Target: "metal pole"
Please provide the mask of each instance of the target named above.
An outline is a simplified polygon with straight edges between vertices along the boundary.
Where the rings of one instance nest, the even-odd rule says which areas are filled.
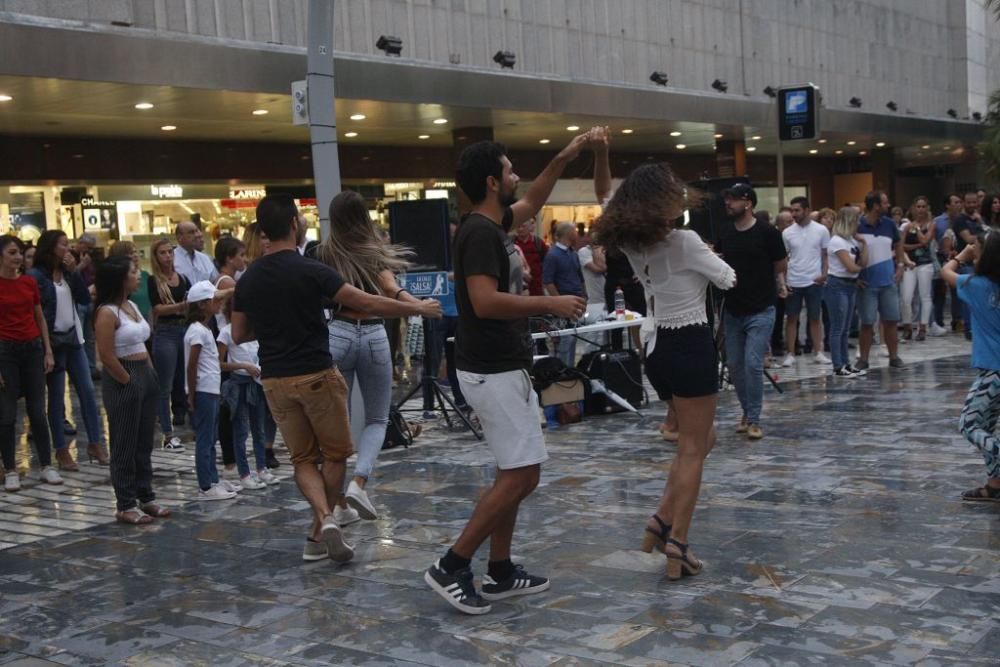
[[[779,208],[785,205],[784,192],[785,181],[784,168],[783,143],[779,136],[777,144],[777,174],[778,204]]]
[[[334,0],[309,0],[308,11],[308,43],[306,83],[309,106],[309,123],[315,186],[322,239],[328,238],[330,232],[329,207],[333,197],[342,189],[339,162],[335,114],[334,65]]]

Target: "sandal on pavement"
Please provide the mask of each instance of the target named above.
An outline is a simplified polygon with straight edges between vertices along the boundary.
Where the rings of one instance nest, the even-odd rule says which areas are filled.
[[[171,512],[170,510],[155,503],[151,502],[152,503],[145,503],[140,505],[141,511],[155,518],[166,518],[171,516]]]
[[[1000,502],[1000,487],[992,487],[988,485],[984,485],[967,491],[962,494],[962,499],[966,501]]]
[[[688,553],[689,545],[678,541],[669,537],[667,547],[675,547],[680,553],[666,552],[667,560],[666,574],[669,580],[675,581],[683,577],[699,575],[703,569],[703,562],[688,557]]]
[[[640,550],[646,553],[651,553],[654,548],[662,553],[665,553],[665,547],[668,540],[672,526],[664,522],[658,515],[655,514],[651,517],[656,521],[659,526],[659,532],[647,526],[645,532],[642,544]]]
[[[133,508],[128,510],[116,512],[115,515],[116,520],[120,523],[135,525],[145,525],[153,522],[153,518],[138,508]]]

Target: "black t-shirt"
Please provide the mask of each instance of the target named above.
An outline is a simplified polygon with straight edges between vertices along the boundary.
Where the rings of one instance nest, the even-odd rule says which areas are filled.
[[[168,286],[169,290],[174,302],[178,304],[184,302],[191,285],[187,277],[178,273],[179,280],[177,286]],[[147,281],[147,291],[151,307],[164,304],[160,296],[155,277],[150,275]],[[186,316],[182,314],[177,315],[165,315],[157,317],[157,322],[171,324],[183,323]]]
[[[981,233],[982,229],[981,225],[972,218],[963,213],[955,221],[952,228],[955,234],[955,249],[958,254],[969,244],[962,238],[962,231],[969,230],[974,237]]]
[[[777,288],[773,264],[787,257],[787,252],[780,232],[772,225],[756,222],[749,230],[738,231],[730,221],[720,229],[714,249],[721,254],[724,261],[735,270],[737,278],[736,286],[725,293],[725,308],[735,316],[745,316],[759,313],[774,305],[777,298]]]
[[[234,293],[233,310],[245,314],[259,342],[259,355],[263,378],[290,377],[325,371],[333,365],[329,347],[329,335],[322,310],[344,285],[342,277],[333,269],[315,260],[300,256],[296,250],[287,250],[263,256],[254,261],[238,282]]]
[[[490,374],[531,368],[532,350],[527,318],[512,320],[483,319],[476,316],[470,300],[466,280],[471,275],[486,275],[497,279],[499,292],[510,293],[510,263],[505,245],[505,235],[501,226],[478,214],[469,214],[459,226],[454,243],[454,268],[457,306],[459,315],[456,337],[456,367],[461,370],[477,373]]]

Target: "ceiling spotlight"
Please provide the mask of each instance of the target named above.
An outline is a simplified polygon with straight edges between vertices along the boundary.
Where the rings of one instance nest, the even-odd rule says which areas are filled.
[[[751,146],[746,149],[749,152],[755,152],[757,149],[757,147],[753,146]]]
[[[852,140],[846,142],[848,146],[854,146],[856,143],[856,141]]]
[[[621,130],[622,134],[631,134],[635,131],[632,129],[628,128]]]
[[[950,146],[945,145],[947,146],[942,146],[942,149],[946,151],[950,150]]]
[[[516,62],[516,56],[514,52],[503,50],[499,50],[493,57],[493,61],[501,66],[502,68],[513,69]]]
[[[423,140],[429,139],[430,137],[430,135],[424,134],[418,136],[418,139]]]
[[[177,127],[173,125],[165,125],[160,128],[163,131],[174,131],[178,128]]]
[[[885,147],[885,142],[878,142],[874,145],[879,148]]]
[[[759,135],[753,135],[752,137],[751,135],[751,140],[757,141],[761,140],[762,137]]]
[[[367,117],[365,114],[357,113],[350,116],[350,120],[355,121],[361,121],[366,119]]]
[[[889,101],[886,105],[886,107],[890,110],[894,112],[898,110],[898,105],[893,101]]]
[[[920,147],[924,150],[930,150],[932,146],[928,145],[923,145]]]
[[[728,84],[724,81],[717,78],[712,82],[711,87],[715,90],[721,93],[727,92],[728,88]]]
[[[777,95],[777,91],[770,85],[763,89],[763,93],[767,96],[774,99]]]
[[[539,140],[539,143],[544,145],[550,143],[550,139],[544,138]]]
[[[671,131],[668,136],[674,137],[678,137],[682,135],[682,132],[678,131]]]
[[[348,132],[343,135],[347,138],[353,138],[358,136],[358,132]]]
[[[818,142],[819,144],[823,144],[827,143],[828,140],[826,139],[819,139]]]
[[[844,151],[841,149],[837,149],[836,151],[835,149],[835,154],[839,155],[843,154]]]
[[[977,111],[978,112],[974,112],[971,114],[973,121],[974,119],[976,122],[980,122],[984,119],[982,113]]]
[[[957,118],[958,116],[957,111],[954,109],[951,109],[951,108],[946,111],[947,115],[953,118]]]
[[[439,125],[443,125],[448,123],[448,120],[444,118],[438,118],[434,120],[433,119],[433,124]]]
[[[861,99],[857,97],[852,97],[849,101],[850,106],[854,108],[861,108],[863,103]]]
[[[252,111],[252,115],[259,116],[268,115],[269,111],[265,109],[257,109]]]
[[[0,102],[9,102],[13,100],[13,97],[9,95],[5,94],[0,94]]]
[[[862,150],[857,153],[861,156],[863,156],[867,155],[867,151]]]
[[[687,148],[688,147],[684,144],[680,143],[676,145],[676,149],[681,150],[683,150]]]
[[[134,105],[134,108],[138,110],[148,110],[154,108],[154,105],[151,103],[145,102],[141,102]],[[1,100],[3,96],[0,96]]]
[[[668,76],[665,72],[659,71],[655,71],[650,75],[649,79],[654,83],[661,86],[666,86],[668,82]]]
[[[714,136],[714,138],[719,139],[723,138],[725,136],[721,133],[715,133]]]
[[[399,37],[391,36],[381,35],[376,43],[376,48],[385,52],[386,55],[393,56],[400,56],[402,48],[402,41]]]
[[[808,152],[811,154],[815,155],[816,154],[819,152],[818,149],[810,149]]]
[[[572,132],[578,131],[580,129],[579,126],[575,125],[571,125],[566,127],[566,130]]]

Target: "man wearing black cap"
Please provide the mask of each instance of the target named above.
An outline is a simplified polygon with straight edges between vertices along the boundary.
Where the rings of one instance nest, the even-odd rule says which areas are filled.
[[[775,301],[787,295],[784,279],[787,263],[787,253],[780,233],[775,227],[757,222],[753,210],[757,203],[756,193],[748,184],[740,183],[722,193],[727,213],[734,224],[722,226],[715,248],[736,272],[736,286],[726,293],[724,310],[725,350],[731,380],[736,389],[744,415],[736,431],[755,441],[763,437],[760,421],[763,396],[763,368],[775,320]]]

